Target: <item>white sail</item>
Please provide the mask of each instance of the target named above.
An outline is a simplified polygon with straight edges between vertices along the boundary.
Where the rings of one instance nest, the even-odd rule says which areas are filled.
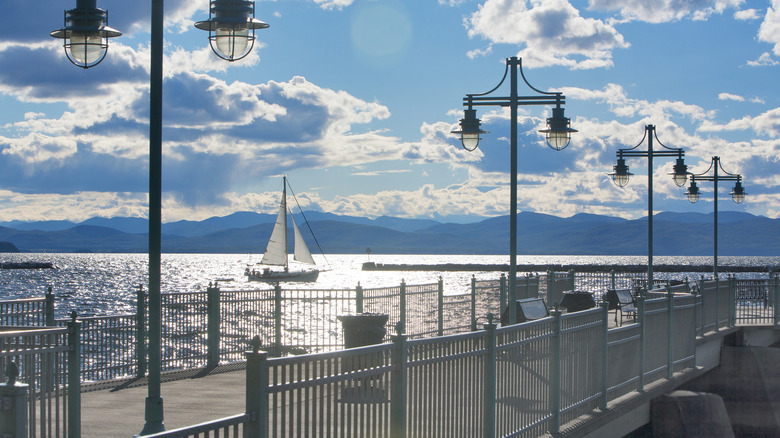
[[[293,225],[294,233],[294,260],[300,262],[314,265],[315,263],[310,251],[307,246],[295,222],[294,218],[291,217]]]
[[[286,200],[286,193],[283,194],[278,215],[266,250],[261,261],[261,264],[282,266],[286,266],[287,262],[287,223]]]

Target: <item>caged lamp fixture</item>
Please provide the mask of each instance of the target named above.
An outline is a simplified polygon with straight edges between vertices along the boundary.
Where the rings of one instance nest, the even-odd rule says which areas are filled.
[[[105,58],[108,48],[108,39],[121,36],[121,32],[108,26],[107,21],[108,15],[106,11],[96,7],[96,0],[77,0],[77,5],[75,9],[64,11],[64,27],[50,33],[51,37],[63,39],[63,44],[67,58],[76,66],[86,69],[97,65]]]
[[[210,2],[208,20],[196,22],[195,27],[209,32],[209,42],[214,53],[221,58],[232,62],[246,57],[252,50],[255,40],[255,30],[268,28],[269,24],[254,18],[255,6],[254,1],[240,0],[214,0]]]

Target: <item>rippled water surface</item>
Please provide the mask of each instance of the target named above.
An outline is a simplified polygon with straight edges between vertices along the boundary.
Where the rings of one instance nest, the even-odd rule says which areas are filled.
[[[135,294],[141,284],[146,289],[148,274],[148,254],[0,254],[0,262],[19,261],[52,262],[58,269],[14,270],[0,270],[0,300],[42,296],[48,287],[52,287],[58,303],[59,316],[75,308],[83,316],[134,312]],[[493,279],[500,275],[496,272],[446,272],[424,271],[390,272],[361,271],[362,263],[369,260],[366,254],[315,256],[318,264],[328,270],[321,273],[316,283],[282,287],[329,289],[353,288],[359,283],[364,287],[382,287],[398,285],[403,279],[408,284],[434,283],[442,275],[446,294],[464,293],[468,291],[472,274],[478,279]],[[260,283],[248,283],[243,275],[247,262],[259,262],[259,256],[249,256],[245,254],[162,254],[162,292],[204,291],[211,282],[218,281],[222,289],[263,289],[271,286]],[[372,255],[370,261],[379,263],[404,264],[469,263],[489,264],[508,263],[508,256],[420,255]],[[644,256],[518,256],[518,264],[644,264],[648,259]],[[780,257],[719,257],[719,265],[780,265]],[[667,257],[657,256],[654,260],[656,264],[711,264],[711,257]]]

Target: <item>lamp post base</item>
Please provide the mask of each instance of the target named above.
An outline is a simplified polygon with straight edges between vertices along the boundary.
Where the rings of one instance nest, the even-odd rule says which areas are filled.
[[[162,432],[166,431],[163,422],[163,401],[162,397],[147,397],[145,400],[145,418],[146,422],[141,432],[133,437],[135,438]]]

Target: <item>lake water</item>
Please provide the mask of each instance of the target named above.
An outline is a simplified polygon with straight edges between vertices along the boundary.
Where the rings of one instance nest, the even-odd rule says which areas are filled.
[[[0,262],[52,262],[58,269],[24,270],[0,270],[0,300],[43,296],[50,285],[53,289],[58,305],[58,317],[74,308],[83,316],[134,312],[135,294],[139,286],[147,284],[148,254],[103,254],[19,253],[0,255]],[[408,284],[420,284],[435,283],[441,275],[444,281],[445,294],[468,293],[472,274],[478,279],[497,279],[500,272],[372,271],[361,271],[362,264],[367,261],[391,264],[426,264],[451,263],[508,264],[508,255],[375,255],[340,255],[314,256],[319,266],[328,270],[321,273],[315,284],[299,284],[292,287],[308,289],[336,289],[353,288],[359,283],[364,287],[384,287],[398,285],[403,280]],[[219,280],[220,288],[245,290],[270,288],[268,284],[248,282],[243,275],[247,262],[258,262],[261,256],[241,254],[162,254],[162,293],[204,291],[210,283]],[[518,256],[518,264],[646,264],[647,256]],[[780,265],[780,257],[719,257],[719,265]],[[711,263],[712,257],[655,256],[655,264],[695,265]],[[657,273],[656,278],[664,278],[665,273]]]

